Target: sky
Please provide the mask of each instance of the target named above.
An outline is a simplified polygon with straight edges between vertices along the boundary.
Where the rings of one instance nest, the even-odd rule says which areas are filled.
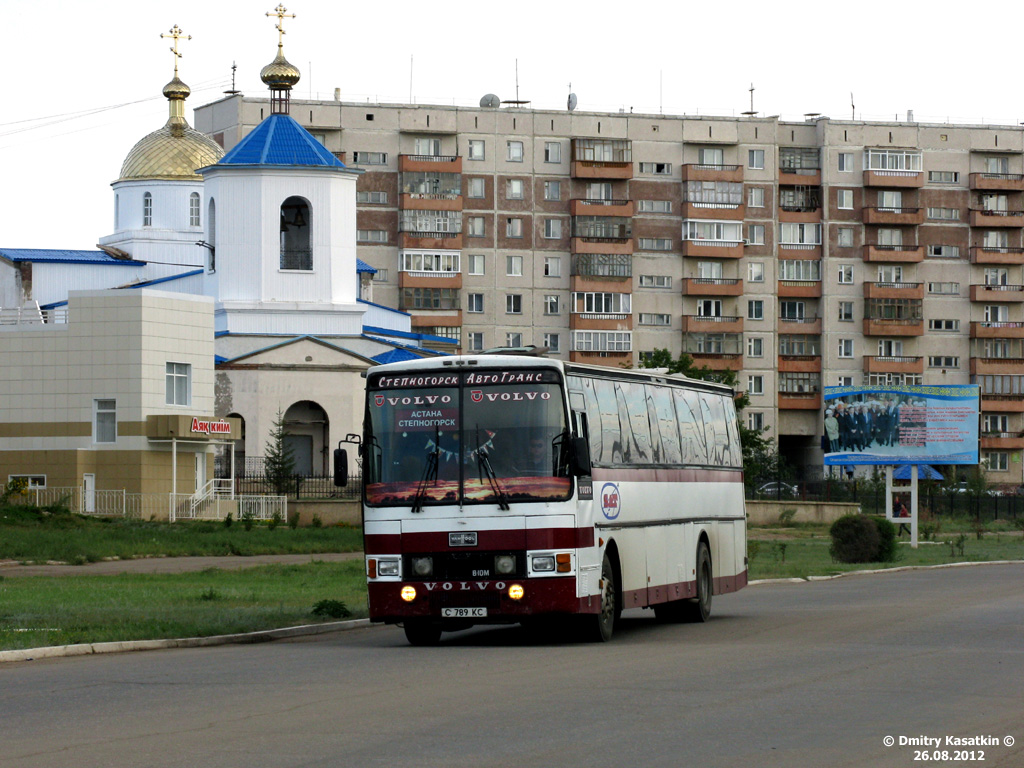
[[[871,120],[904,120],[911,109],[917,121],[1017,124],[1024,120],[1018,51],[1024,2],[991,0],[974,16],[968,6],[932,0],[863,0],[853,5],[826,0],[688,2],[653,0],[617,4],[524,0],[509,4],[474,1],[355,3],[321,0],[288,0],[284,42],[285,57],[303,73],[292,97],[332,99],[338,87],[343,101],[476,106],[484,94],[527,100],[538,109],[564,109],[570,90],[578,95],[577,110],[736,116],[750,108],[750,86],[758,114],[802,121],[806,113]],[[278,38],[271,0],[208,0],[191,3],[127,0],[88,3],[76,0],[0,0],[9,73],[0,118],[0,156],[2,160],[0,248],[89,248],[113,230],[113,182],[134,143],[166,122],[168,109],[161,90],[173,75],[172,40],[159,37],[176,25],[192,39],[180,41],[179,75],[192,89],[185,114],[194,126],[193,109],[220,98],[232,85],[232,64],[237,64],[235,87],[250,97],[267,95],[258,72],[275,57]]]

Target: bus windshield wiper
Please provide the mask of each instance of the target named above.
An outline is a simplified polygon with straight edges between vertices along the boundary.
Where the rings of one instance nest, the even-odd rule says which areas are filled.
[[[488,454],[486,447],[480,445],[479,427],[476,428],[476,448],[474,452],[479,467],[486,476],[489,483],[498,499],[499,510],[510,511],[510,506],[508,502],[507,497],[489,461]]]
[[[423,507],[423,502],[426,496],[426,489],[431,480],[436,482],[438,470],[439,457],[441,450],[439,432],[439,427],[435,426],[435,437],[433,450],[428,453],[427,460],[423,475],[416,491],[411,509],[411,513],[418,513],[422,511]]]

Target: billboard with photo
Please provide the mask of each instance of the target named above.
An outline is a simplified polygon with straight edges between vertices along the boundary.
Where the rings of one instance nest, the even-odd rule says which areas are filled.
[[[824,417],[822,445],[825,451],[824,464],[831,465],[978,464],[980,387],[974,385],[877,387],[836,386],[824,388]]]

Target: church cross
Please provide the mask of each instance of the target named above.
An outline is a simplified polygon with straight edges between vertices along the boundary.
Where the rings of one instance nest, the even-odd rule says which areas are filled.
[[[265,16],[277,16],[278,22],[275,26],[279,33],[279,48],[283,47],[283,36],[285,32],[283,28],[283,18],[295,18],[295,14],[288,14],[286,9],[280,2],[273,12],[267,12]]]
[[[181,58],[182,54],[177,49],[179,39],[183,38],[187,40],[191,40],[191,35],[184,35],[182,30],[176,24],[169,30],[169,34],[162,33],[160,38],[173,38],[175,44],[169,49],[174,55],[174,72],[176,77],[178,74],[177,59]]]

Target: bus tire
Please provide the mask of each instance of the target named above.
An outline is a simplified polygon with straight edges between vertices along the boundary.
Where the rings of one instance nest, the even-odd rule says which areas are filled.
[[[438,624],[425,620],[412,620],[404,622],[404,629],[407,640],[412,646],[433,646],[438,644],[442,632],[441,628]]]
[[[706,543],[702,540],[698,546],[696,564],[696,586],[697,594],[696,598],[686,604],[686,617],[688,621],[700,623],[705,622],[710,618],[713,592],[713,573],[711,557]]]
[[[599,614],[585,617],[584,626],[584,639],[593,642],[608,642],[612,637],[617,620],[621,613],[621,608],[619,604],[619,589],[616,577],[616,573],[609,555],[604,553],[601,572],[601,602]]]

